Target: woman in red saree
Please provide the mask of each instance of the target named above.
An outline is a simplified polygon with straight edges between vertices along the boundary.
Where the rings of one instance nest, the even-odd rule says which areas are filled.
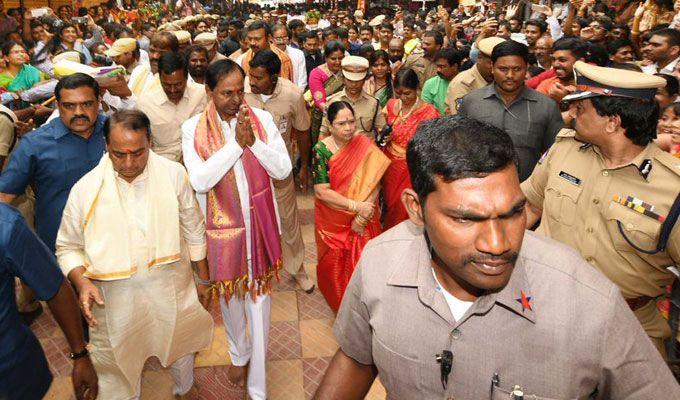
[[[347,102],[341,101],[330,105],[327,112],[330,136],[317,143],[314,148],[313,168],[315,199],[315,235],[317,247],[317,279],[319,288],[332,310],[337,313],[350,278],[365,245],[369,240],[381,233],[378,208],[376,202],[380,181],[389,164],[389,160],[370,139],[363,135],[356,135],[354,111]]]
[[[384,175],[382,183],[386,210],[383,225],[386,230],[409,218],[401,202],[401,194],[405,188],[410,188],[411,184],[406,162],[406,148],[409,141],[414,135],[419,124],[423,121],[440,117],[439,111],[434,106],[421,100],[418,95],[418,89],[419,83],[417,74],[411,69],[401,69],[396,75],[394,83],[394,90],[397,98],[388,100],[385,110],[387,123],[392,126],[391,138],[383,150],[392,162]]]

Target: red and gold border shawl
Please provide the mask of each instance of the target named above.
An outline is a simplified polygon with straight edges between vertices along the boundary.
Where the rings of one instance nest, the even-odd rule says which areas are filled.
[[[251,248],[252,282],[249,278],[246,238],[246,230],[240,203],[240,199],[233,167],[224,176],[207,194],[206,225],[210,278],[214,288],[228,300],[234,293],[242,299],[249,290],[252,298],[271,291],[271,280],[277,273],[281,266],[281,248],[276,214],[269,175],[248,147],[244,147],[241,159],[249,188],[251,235]],[[197,152],[204,161],[224,146],[225,142],[214,103],[210,101],[206,109],[200,116],[196,130],[194,145]],[[267,136],[261,123],[253,111],[247,107],[254,133],[261,140],[266,143]]]

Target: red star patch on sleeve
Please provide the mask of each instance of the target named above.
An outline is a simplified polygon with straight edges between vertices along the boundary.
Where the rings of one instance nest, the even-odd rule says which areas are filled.
[[[522,311],[528,310],[532,311],[532,308],[530,303],[531,299],[531,296],[527,297],[525,293],[522,291],[521,292],[520,291],[521,297],[516,299],[516,301],[520,303],[522,306]]]

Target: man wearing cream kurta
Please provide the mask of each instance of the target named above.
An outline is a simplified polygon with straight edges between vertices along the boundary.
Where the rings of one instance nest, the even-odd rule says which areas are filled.
[[[194,353],[208,347],[212,338],[213,320],[199,302],[208,305],[206,244],[203,218],[183,167],[150,151],[150,121],[141,111],[127,110],[115,113],[104,127],[107,152],[96,167],[75,184],[67,201],[57,239],[57,257],[62,270],[78,291],[82,312],[89,324],[92,360],[99,376],[99,399],[139,399],[141,372],[147,359],[155,355],[164,366],[170,366],[174,382],[173,393],[181,398],[193,387]],[[192,265],[196,267],[199,282],[198,293],[194,283]]]
[[[207,97],[203,85],[188,81],[188,70],[185,58],[178,53],[166,52],[160,58],[158,62],[160,84],[144,91],[137,101],[138,109],[144,112],[151,120],[151,129],[154,152],[173,161],[181,161],[182,156],[181,141],[181,124],[186,120],[204,110],[207,102]]]

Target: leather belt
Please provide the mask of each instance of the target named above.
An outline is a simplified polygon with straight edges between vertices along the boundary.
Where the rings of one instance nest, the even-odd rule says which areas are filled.
[[[624,299],[629,306],[632,311],[635,311],[640,308],[644,306],[654,299],[654,298],[646,296],[642,296],[640,297],[628,299]]]

